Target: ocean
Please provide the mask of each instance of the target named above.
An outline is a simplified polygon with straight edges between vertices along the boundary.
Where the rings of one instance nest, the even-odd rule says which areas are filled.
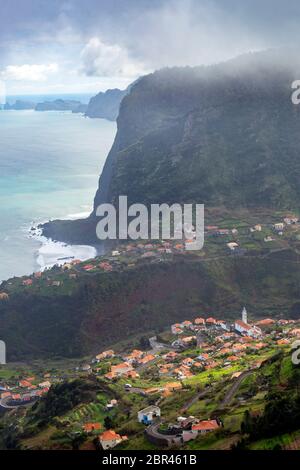
[[[102,119],[87,119],[83,115],[63,112],[7,111],[0,110],[0,282],[14,276],[26,275],[54,264],[60,259],[65,257],[87,259],[95,255],[95,248],[83,246],[68,246],[41,239],[30,238],[29,230],[31,226],[56,218],[73,219],[87,216],[91,210],[100,174],[116,133],[116,124]]]

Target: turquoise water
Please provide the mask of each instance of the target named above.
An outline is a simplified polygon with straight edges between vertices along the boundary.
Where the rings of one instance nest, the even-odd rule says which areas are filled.
[[[78,114],[56,112],[12,111],[0,111],[0,281],[15,276],[28,274],[50,263],[47,256],[53,247],[43,248],[41,242],[28,237],[28,228],[34,224],[56,218],[75,218],[86,215],[91,210],[93,199],[97,186],[99,176],[116,133],[116,124],[101,119],[89,120]],[[82,248],[81,253],[88,255],[89,251]],[[58,249],[57,254],[62,255],[64,250]]]

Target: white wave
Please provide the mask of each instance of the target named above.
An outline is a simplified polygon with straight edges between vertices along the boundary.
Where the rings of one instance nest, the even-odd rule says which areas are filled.
[[[94,247],[85,245],[67,245],[59,242],[55,242],[42,237],[39,239],[44,238],[43,244],[38,250],[37,262],[41,269],[44,270],[52,267],[55,265],[62,265],[76,259],[83,261],[93,258],[97,255],[97,251]]]

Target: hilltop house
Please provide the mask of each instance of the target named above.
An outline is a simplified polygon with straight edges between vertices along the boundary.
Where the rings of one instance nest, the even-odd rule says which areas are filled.
[[[120,443],[126,440],[128,440],[128,436],[121,436],[118,434],[113,430],[108,430],[101,434],[98,439],[104,451],[105,450],[110,449],[114,447]]]
[[[148,425],[152,424],[153,420],[156,418],[161,416],[161,411],[159,407],[157,406],[148,406],[148,407],[138,412],[138,422]]]

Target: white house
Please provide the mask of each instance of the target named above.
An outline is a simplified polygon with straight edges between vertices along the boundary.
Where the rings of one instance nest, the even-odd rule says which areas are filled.
[[[101,445],[104,450],[110,449],[114,447],[120,443],[128,439],[127,436],[121,436],[118,434],[113,430],[107,430],[99,436],[99,441]]]
[[[154,406],[149,406],[146,408],[138,412],[138,422],[142,423],[146,425],[152,424],[153,420],[156,418],[161,416],[161,412],[160,407],[152,405]]]

